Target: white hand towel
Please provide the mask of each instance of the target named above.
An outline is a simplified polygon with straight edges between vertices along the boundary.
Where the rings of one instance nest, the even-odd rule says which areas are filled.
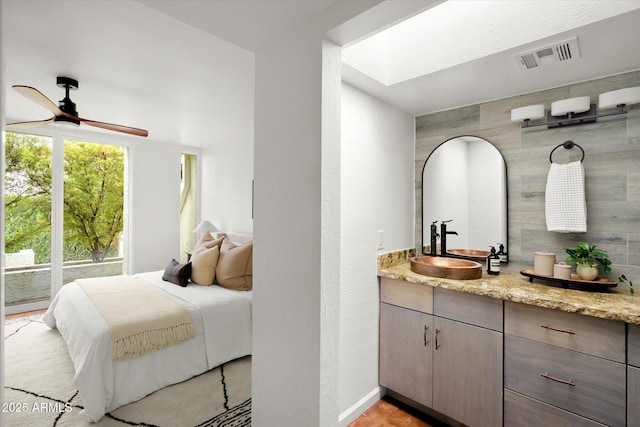
[[[552,231],[565,233],[572,232],[587,232],[587,218],[585,192],[585,174],[583,164],[579,161],[563,164],[552,163],[547,179],[545,201],[546,222],[548,231]]]

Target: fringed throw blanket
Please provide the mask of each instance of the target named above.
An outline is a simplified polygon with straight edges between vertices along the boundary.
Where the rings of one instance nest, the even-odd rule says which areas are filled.
[[[113,340],[113,360],[131,359],[181,342],[196,336],[196,330],[189,312],[184,306],[159,292],[126,275],[84,279],[77,279],[78,283],[95,305],[108,324]]]

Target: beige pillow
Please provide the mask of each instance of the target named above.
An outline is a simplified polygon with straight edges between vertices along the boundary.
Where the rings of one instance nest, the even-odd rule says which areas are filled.
[[[252,256],[253,242],[249,242],[241,245],[232,242],[225,238],[222,243],[216,271],[216,277],[218,285],[231,289],[245,291],[252,289]]]
[[[224,236],[217,238],[213,236],[210,232],[204,232],[198,240],[195,245],[193,252],[195,252],[198,248],[202,247],[211,248],[215,246],[221,247],[220,246],[223,240]]]
[[[219,258],[220,251],[219,246],[215,245],[212,247],[208,248],[204,246],[197,247],[191,257],[191,279],[195,284],[206,286],[212,285],[215,279],[216,272],[216,268]]]

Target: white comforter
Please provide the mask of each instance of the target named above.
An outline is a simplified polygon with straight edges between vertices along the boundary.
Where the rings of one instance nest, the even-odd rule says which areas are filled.
[[[138,400],[158,389],[183,381],[236,358],[251,354],[251,316],[252,292],[233,291],[215,285],[206,287],[191,283],[184,288],[162,280],[162,271],[137,274],[135,278],[165,293],[181,303],[189,310],[197,331],[196,337],[164,349],[130,360],[112,360],[112,338],[106,322],[81,288],[75,282],[65,285],[53,300],[43,319],[49,327],[58,329],[66,342],[75,368],[74,383],[78,388],[84,404],[83,414],[91,421],[96,422],[106,413],[125,404]]]

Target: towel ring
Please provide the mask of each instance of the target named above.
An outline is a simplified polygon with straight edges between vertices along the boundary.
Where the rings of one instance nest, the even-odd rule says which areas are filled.
[[[566,149],[570,149],[574,147],[574,146],[579,148],[582,153],[582,157],[580,161],[581,163],[584,159],[585,155],[585,153],[582,147],[572,141],[565,141],[564,143],[560,144],[554,148],[551,152],[549,156],[550,163],[553,163],[552,156],[555,150],[561,147],[562,147]]]

